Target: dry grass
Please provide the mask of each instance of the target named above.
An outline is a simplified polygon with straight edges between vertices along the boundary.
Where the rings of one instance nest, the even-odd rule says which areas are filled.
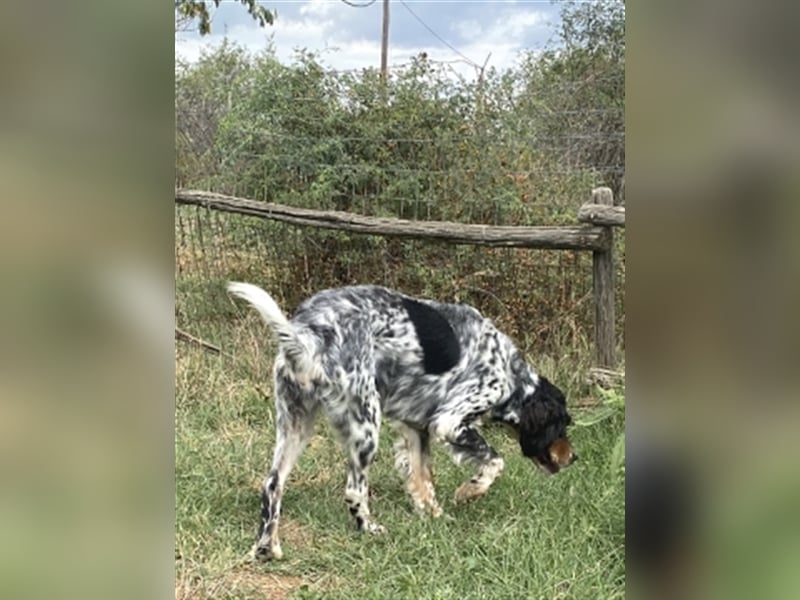
[[[296,576],[265,573],[257,570],[253,567],[232,572],[226,579],[235,587],[242,588],[245,592],[266,600],[283,600],[304,583],[303,578]]]
[[[454,253],[440,246],[393,241],[374,245],[401,257],[415,251],[419,260],[391,265],[382,273],[381,252],[363,253],[360,245],[339,244],[338,253],[328,254],[327,238],[275,237],[276,248],[252,263],[193,255],[182,263],[188,269],[177,280],[176,314],[179,327],[222,348],[218,356],[181,343],[176,350],[176,598],[191,600],[202,598],[417,598],[622,598],[624,593],[624,477],[612,468],[612,454],[625,424],[621,413],[572,432],[581,460],[559,477],[543,478],[520,457],[517,444],[491,429],[486,436],[507,460],[506,471],[487,497],[463,507],[452,504],[452,493],[470,474],[454,465],[440,448],[434,449],[437,494],[447,517],[434,521],[416,519],[391,461],[394,437],[390,427],[383,428],[377,462],[371,470],[372,510],[390,534],[371,538],[354,533],[342,500],[345,468],[342,453],[323,419],[288,483],[284,504],[281,537],[286,559],[265,565],[248,564],[244,559],[253,542],[259,506],[259,489],[272,452],[274,429],[271,389],[272,348],[270,332],[254,312],[234,303],[224,291],[225,279],[240,279],[264,285],[288,311],[311,289],[354,281],[336,281],[337,274],[348,273],[359,282],[377,281],[418,295],[469,302],[483,311],[516,340],[538,370],[565,388],[574,417],[594,411],[601,400],[585,380],[591,366],[585,260],[524,251],[461,249]],[[302,258],[299,263],[271,262],[279,253]],[[301,253],[280,245],[282,238],[304,245]]]
[[[286,559],[265,565],[247,563],[245,557],[254,539],[260,484],[271,454],[273,438],[272,401],[268,396],[271,356],[266,336],[252,347],[252,321],[227,322],[227,334],[216,339],[233,354],[216,356],[190,346],[178,347],[176,366],[176,514],[176,599],[353,598],[512,598],[622,598],[624,593],[623,537],[624,533],[623,478],[609,469],[613,445],[624,427],[621,416],[572,432],[582,461],[556,478],[543,478],[520,457],[515,443],[495,430],[486,431],[489,440],[507,460],[506,471],[487,497],[463,507],[452,504],[452,494],[469,473],[453,465],[438,446],[434,451],[437,491],[447,517],[434,521],[416,518],[391,463],[392,431],[384,427],[378,459],[372,470],[373,511],[390,532],[387,536],[367,537],[353,532],[342,499],[345,468],[342,454],[323,421],[287,485],[281,534]],[[568,380],[567,392],[574,411],[580,411],[573,399],[597,401],[568,374],[583,367],[543,357],[540,362],[556,380]]]
[[[241,596],[262,600],[283,600],[306,582],[300,576],[273,574],[260,572],[251,567],[229,571],[223,576],[213,581],[205,580],[197,581],[193,584],[186,581],[176,581],[175,594],[176,600],[202,600]]]

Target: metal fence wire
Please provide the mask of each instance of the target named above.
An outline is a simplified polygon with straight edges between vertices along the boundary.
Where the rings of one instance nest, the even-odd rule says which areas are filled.
[[[218,55],[178,73],[176,88],[176,186],[308,208],[348,211],[364,215],[498,225],[575,225],[578,208],[598,185],[612,186],[618,202],[624,203],[624,110],[621,100],[577,105],[580,99],[599,87],[623,88],[622,75],[607,75],[604,80],[562,80],[535,95],[530,88],[534,74],[493,72],[474,80],[458,79],[442,65],[421,59],[394,70],[385,88],[374,70],[336,72],[321,68],[311,56],[291,67],[224,49]],[[239,279],[263,285],[289,310],[309,295],[324,288],[350,284],[375,283],[446,301],[469,302],[492,317],[514,338],[541,349],[586,345],[592,336],[591,256],[590,252],[489,248],[327,231],[175,205],[177,322],[189,330],[203,330],[204,310],[194,298],[224,301],[224,280]],[[618,340],[623,331],[624,234],[616,241]]]

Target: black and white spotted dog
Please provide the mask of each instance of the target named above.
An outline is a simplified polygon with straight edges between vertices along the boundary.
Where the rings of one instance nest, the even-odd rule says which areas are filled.
[[[412,298],[379,286],[360,286],[326,290],[303,302],[290,321],[264,290],[250,284],[231,282],[227,290],[252,304],[275,332],[280,343],[274,369],[277,432],[273,461],[262,491],[261,524],[253,554],[260,559],[281,558],[278,523],[282,495],[287,478],[312,433],[316,413],[321,408],[340,437],[348,458],[345,500],[358,528],[372,533],[384,530],[369,517],[367,470],[376,453],[382,416],[394,422],[402,435],[397,445],[396,464],[406,479],[406,487],[417,509],[439,517],[442,511],[435,498],[430,459],[430,438],[447,445],[456,463],[469,462],[477,468],[476,474],[456,491],[457,502],[483,496],[501,472],[505,462],[476,430],[480,419],[506,424],[518,437],[522,452],[547,473],[555,473],[575,460],[565,429],[571,424],[562,391],[528,366],[512,342],[473,307]]]

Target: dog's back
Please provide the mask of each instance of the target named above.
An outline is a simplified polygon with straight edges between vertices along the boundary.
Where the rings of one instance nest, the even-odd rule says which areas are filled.
[[[478,311],[466,305],[441,303],[411,297],[384,287],[363,285],[338,288],[322,291],[300,305],[291,320],[293,324],[316,336],[323,347],[345,347],[365,343],[370,343],[377,353],[386,356],[408,354],[409,366],[416,362],[425,374],[441,374],[455,366],[461,357],[461,348],[473,341],[484,320]]]
[[[474,308],[461,304],[448,304],[413,298],[380,286],[353,286],[322,291],[302,303],[291,319],[293,325],[311,339],[307,345],[316,348],[315,356],[327,377],[337,388],[344,389],[356,378],[374,378],[385,416],[407,423],[423,425],[446,396],[448,389],[470,374],[469,365],[479,360],[491,343],[512,352],[514,346]]]

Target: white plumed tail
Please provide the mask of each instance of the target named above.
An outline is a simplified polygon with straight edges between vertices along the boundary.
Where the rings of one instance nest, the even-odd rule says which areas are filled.
[[[290,322],[274,300],[267,292],[257,286],[251,284],[238,282],[229,282],[227,286],[228,292],[245,300],[253,306],[272,329],[299,382],[306,382],[319,376],[319,370],[314,357],[314,353],[307,343],[299,334],[295,326]]]
[[[296,335],[295,330],[275,301],[266,291],[252,284],[236,282],[229,282],[227,286],[228,292],[247,301],[255,307],[262,317],[272,328],[281,343],[291,341]]]

